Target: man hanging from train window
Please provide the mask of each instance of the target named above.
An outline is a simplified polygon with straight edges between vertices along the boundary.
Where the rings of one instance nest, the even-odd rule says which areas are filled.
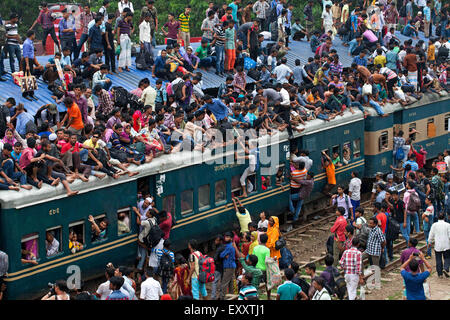
[[[325,171],[326,169],[327,182],[327,186],[326,184],[323,190],[322,193],[328,196],[329,196],[333,195],[329,192],[334,188],[336,184],[335,167],[331,159],[325,151],[322,151],[322,156],[323,154],[322,161],[322,166]]]

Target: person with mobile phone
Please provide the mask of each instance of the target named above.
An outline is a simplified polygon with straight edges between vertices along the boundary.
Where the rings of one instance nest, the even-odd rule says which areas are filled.
[[[422,252],[416,252],[409,256],[408,260],[404,262],[400,269],[401,270],[401,274],[404,280],[406,291],[406,296],[407,300],[426,300],[424,288],[424,284],[425,280],[429,277],[432,271],[432,267],[425,258]],[[417,259],[418,256],[424,263],[427,269],[423,272],[420,272],[419,266],[419,262]],[[404,269],[408,266],[410,270],[409,272]]]

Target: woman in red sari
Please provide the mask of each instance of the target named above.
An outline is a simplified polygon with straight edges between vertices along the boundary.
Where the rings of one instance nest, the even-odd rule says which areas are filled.
[[[189,267],[186,260],[183,256],[178,254],[176,257],[176,267],[174,271],[174,277],[172,281],[169,286],[168,292],[169,292],[173,300],[177,300],[181,295],[186,296],[192,296],[191,287],[191,282],[189,278]]]

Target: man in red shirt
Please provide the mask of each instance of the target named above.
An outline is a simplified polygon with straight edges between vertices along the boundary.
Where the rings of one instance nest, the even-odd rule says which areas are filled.
[[[85,165],[81,163],[81,158],[80,153],[82,150],[82,144],[77,141],[77,134],[71,134],[70,138],[68,143],[64,144],[61,149],[61,158],[67,167],[72,167],[75,173],[75,178],[78,178],[85,182],[89,180],[88,178],[91,172],[91,166]],[[80,175],[78,172],[82,170],[84,174]]]
[[[344,248],[345,236],[345,230],[347,225],[347,221],[344,216],[345,214],[345,209],[342,207],[337,207],[336,212],[337,218],[334,224],[331,228],[330,231],[336,235],[334,235],[333,250],[333,255],[334,259],[333,266],[337,266],[339,261],[339,256],[341,252]]]
[[[423,148],[422,146],[419,152],[414,148],[413,144],[411,144],[411,149],[412,153],[416,156],[416,161],[418,165],[419,169],[423,168],[424,164],[425,166],[426,159],[426,157],[425,159],[427,153]]]
[[[387,218],[385,212],[382,207],[382,204],[376,202],[374,205],[376,211],[374,215],[377,219],[378,221],[378,225],[383,233],[384,235],[386,230]]]
[[[166,240],[168,239],[170,235],[170,231],[172,226],[172,217],[170,213],[165,211],[166,210],[163,210],[159,212],[159,226],[160,228],[164,233],[163,239]]]

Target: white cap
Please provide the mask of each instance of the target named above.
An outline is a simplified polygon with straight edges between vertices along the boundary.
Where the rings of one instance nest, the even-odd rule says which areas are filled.
[[[49,141],[55,141],[57,139],[57,135],[55,133],[51,133],[49,136]]]
[[[153,201],[154,200],[150,197],[148,197],[144,199],[146,200],[151,204]]]

